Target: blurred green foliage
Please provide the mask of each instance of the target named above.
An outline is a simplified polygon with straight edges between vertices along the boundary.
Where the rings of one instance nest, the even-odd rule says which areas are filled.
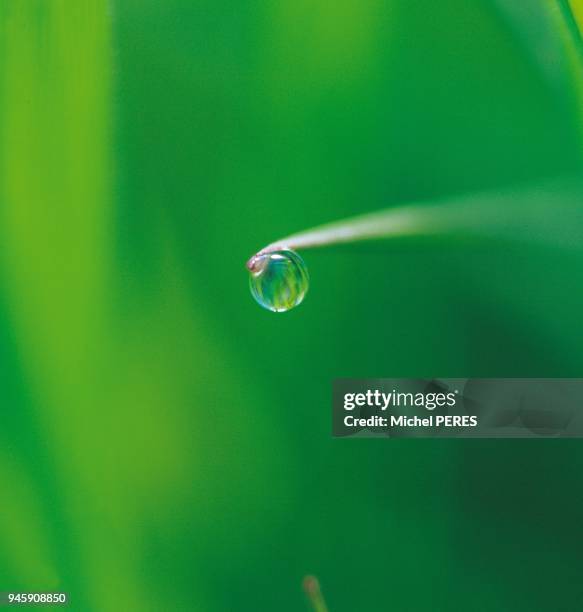
[[[583,354],[581,253],[538,245],[409,239],[377,245],[353,245],[309,254],[311,291],[302,307],[279,317],[259,308],[249,296],[244,261],[260,245],[306,227],[387,206],[580,172],[582,121],[577,49],[557,3],[531,0],[532,22],[511,11],[519,3],[482,0],[374,0],[247,2],[196,0],[4,0],[0,5],[0,349],[2,388],[0,412],[0,590],[66,590],[76,610],[298,611],[305,606],[299,583],[306,572],[319,575],[331,610],[573,610],[583,599],[581,537],[583,452],[578,441],[332,440],[330,436],[330,380],[342,376],[579,376]],[[548,200],[548,218],[555,221],[553,199]]]

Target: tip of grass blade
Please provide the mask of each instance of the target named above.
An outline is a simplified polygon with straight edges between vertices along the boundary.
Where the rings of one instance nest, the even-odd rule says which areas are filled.
[[[312,606],[314,612],[328,612],[327,606],[321,591],[320,584],[318,580],[315,576],[309,575],[303,579],[303,587],[307,597]]]

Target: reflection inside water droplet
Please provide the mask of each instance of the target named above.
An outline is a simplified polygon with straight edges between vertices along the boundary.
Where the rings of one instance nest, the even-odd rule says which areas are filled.
[[[308,289],[309,279],[306,266],[302,258],[295,251],[283,249],[280,250],[257,254],[249,262],[250,277],[249,281],[251,293],[257,302],[263,307],[274,312],[284,312],[293,308],[302,302]]]

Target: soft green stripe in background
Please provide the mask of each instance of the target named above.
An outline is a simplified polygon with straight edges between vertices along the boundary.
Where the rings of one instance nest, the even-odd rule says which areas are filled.
[[[67,583],[79,590],[80,602],[102,598],[108,610],[115,596],[122,606],[138,594],[133,559],[128,558],[124,491],[106,475],[116,466],[108,439],[118,420],[108,395],[107,361],[111,358],[111,267],[112,173],[111,24],[105,2],[23,1],[2,3],[2,272],[5,318],[15,345],[12,367],[22,379],[23,397],[4,409],[11,428],[5,428],[3,492],[3,511],[20,518],[17,531],[8,527],[11,546],[4,550],[9,579],[4,579],[4,587],[25,589],[32,584],[44,589],[64,588]],[[126,576],[123,584],[106,584],[113,572]],[[36,561],[13,566],[14,555],[23,556]],[[112,536],[122,535],[122,546],[114,545]],[[21,452],[20,442],[26,440],[26,452]],[[112,519],[119,523],[111,533]]]
[[[313,285],[302,308],[279,317],[258,309],[248,294],[244,263],[253,250],[278,237],[316,224],[400,203],[581,174],[580,55],[559,4],[553,2],[382,0],[248,2],[191,0],[3,0],[0,8],[0,590],[66,590],[76,610],[298,611],[305,608],[299,581],[308,572],[319,575],[331,610],[572,610],[581,600],[582,453],[576,441],[331,441],[329,409],[330,379],[341,376],[580,376],[583,353],[581,251],[534,244],[410,239],[389,244],[342,247],[307,255]],[[547,214],[555,232],[562,222],[550,197]]]

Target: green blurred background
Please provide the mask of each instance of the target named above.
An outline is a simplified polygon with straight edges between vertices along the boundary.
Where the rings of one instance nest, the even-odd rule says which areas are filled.
[[[583,449],[577,440],[332,440],[329,385],[334,377],[582,376],[583,250],[518,243],[414,239],[332,248],[305,254],[313,284],[303,306],[282,316],[261,310],[249,296],[244,260],[265,243],[314,225],[393,205],[513,185],[581,171],[583,124],[580,42],[574,18],[583,5],[543,0],[338,0],[257,0],[1,0],[0,19],[0,590],[65,590],[78,611],[298,611],[308,609],[299,584],[306,573],[319,575],[331,612],[391,610],[579,610],[583,605]],[[550,199],[549,223],[558,216]]]

